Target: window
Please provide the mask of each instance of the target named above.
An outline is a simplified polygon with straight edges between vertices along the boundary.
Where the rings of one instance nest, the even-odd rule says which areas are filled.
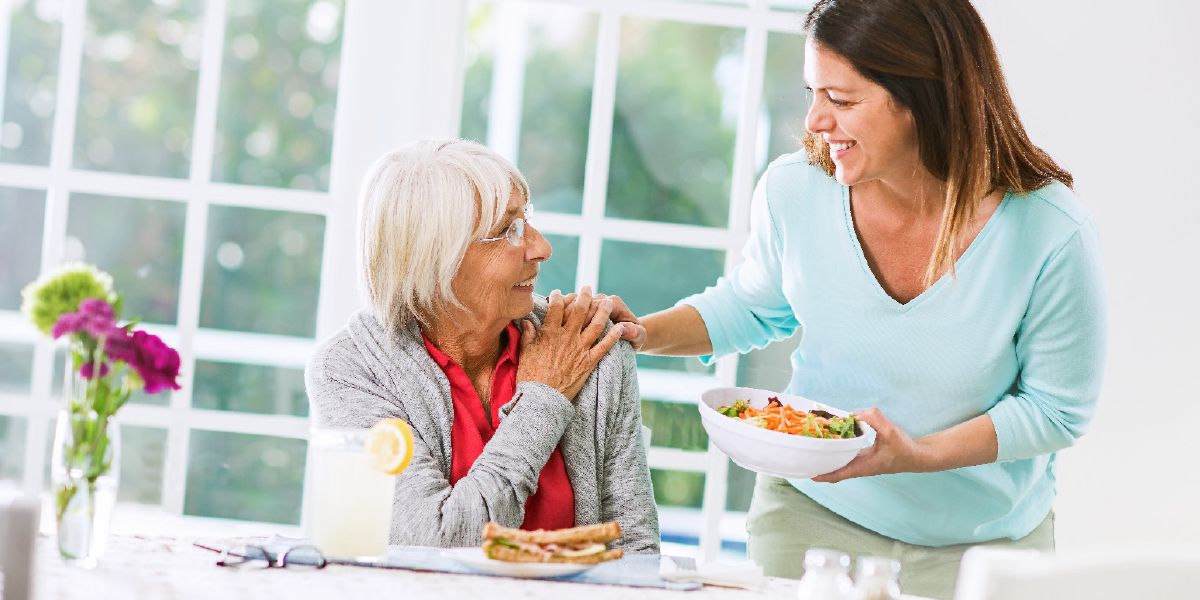
[[[592,285],[603,292],[621,295],[639,315],[658,310],[703,289],[736,264],[748,230],[748,205],[755,181],[772,157],[798,150],[806,106],[802,77],[803,39],[798,33],[805,3],[722,0],[686,2],[474,0],[468,6],[460,135],[480,140],[516,162],[529,179],[540,226],[556,248],[538,292]],[[644,421],[654,432],[649,458],[666,548],[673,552],[744,552],[744,520],[754,475],[735,466],[709,445],[694,405],[703,389],[735,383],[782,389],[788,378],[786,351],[773,347],[747,357],[722,359],[711,369],[692,359],[639,356]]]
[[[67,260],[85,260],[111,273],[125,298],[125,316],[138,318],[182,351],[183,391],[168,395],[136,395],[121,413],[123,443],[121,501],[157,505],[181,514],[300,524],[308,429],[302,370],[318,332],[327,222],[334,211],[353,211],[331,195],[331,166],[343,25],[343,0],[15,0],[0,23],[0,301],[0,477],[21,481],[30,492],[44,488],[64,353],[35,333],[18,312],[21,287],[43,270]]]

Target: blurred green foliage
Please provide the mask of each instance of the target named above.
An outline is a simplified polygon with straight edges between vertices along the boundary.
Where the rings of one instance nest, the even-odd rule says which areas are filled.
[[[315,334],[315,321],[320,279],[325,220],[324,216],[228,206],[212,206],[209,211],[204,272],[199,323],[201,327],[250,332],[309,337]]]
[[[37,277],[39,271],[46,195],[44,191],[5,187],[0,187],[0,241],[0,293],[0,310],[18,310],[21,305],[21,289]]]
[[[121,425],[121,448],[120,481],[118,496],[119,501],[156,505],[161,503],[163,483],[164,462],[167,442],[167,430],[161,428]]]
[[[78,168],[169,177],[188,177],[192,130],[195,117],[203,4],[201,0],[158,2],[152,0],[90,0],[84,35],[82,65],[73,162]]]
[[[24,472],[25,442],[26,421],[24,417],[0,415],[0,482],[6,481],[19,486]]]
[[[30,165],[45,165],[49,162],[56,87],[58,83],[58,67],[61,30],[61,16],[64,0],[28,0],[11,4],[11,20],[9,27],[8,63],[5,67],[6,85],[0,124],[0,161]]]
[[[200,430],[193,430],[191,434],[184,508],[184,514],[289,524],[299,524],[307,445],[306,440],[286,439],[268,436]]]
[[[304,386],[303,371],[298,369],[201,360],[195,362],[195,371],[192,398],[192,407],[204,409],[245,412],[259,414],[277,414],[308,417],[308,401]]]
[[[124,303],[123,314],[150,323],[174,324],[176,320],[182,265],[184,226],[186,208],[184,203],[122,198],[79,193],[71,195],[69,202],[66,247],[67,259],[88,262],[113,276],[115,289],[121,294]]]
[[[31,389],[33,357],[34,348],[31,344],[0,342],[0,392],[16,394],[28,394]]]

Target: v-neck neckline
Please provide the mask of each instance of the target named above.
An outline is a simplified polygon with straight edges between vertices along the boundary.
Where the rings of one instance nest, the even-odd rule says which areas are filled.
[[[854,223],[850,200],[850,186],[842,185],[842,200],[845,225],[853,249],[863,271],[875,290],[888,305],[900,312],[907,312],[923,303],[945,285],[951,277],[949,272],[945,273],[935,282],[915,297],[904,303],[891,296],[882,285],[866,257]],[[955,272],[960,278],[977,250],[983,244],[1010,200],[1011,192],[1006,190],[999,205],[963,254],[955,262]]]

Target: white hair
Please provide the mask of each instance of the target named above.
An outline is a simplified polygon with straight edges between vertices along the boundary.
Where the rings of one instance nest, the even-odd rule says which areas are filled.
[[[514,188],[527,200],[529,196],[528,183],[511,162],[477,142],[457,139],[423,141],[389,152],[377,159],[366,174],[360,193],[359,268],[377,318],[390,333],[406,327],[414,320],[425,323],[441,303],[463,307],[452,291],[452,281],[471,242],[487,236],[502,220]]]

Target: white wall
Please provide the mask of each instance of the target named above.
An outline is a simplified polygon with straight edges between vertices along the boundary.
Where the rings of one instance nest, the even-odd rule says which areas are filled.
[[[1195,177],[1200,171],[1200,67],[1200,4],[1186,0],[1139,0],[1135,2],[1072,0],[975,0],[998,46],[1013,97],[1032,138],[1076,176],[1076,189],[1094,215],[1102,234],[1110,295],[1110,352],[1100,410],[1089,435],[1061,456],[1058,522],[1059,549],[1074,550],[1126,543],[1200,545],[1200,299],[1200,198]]]

